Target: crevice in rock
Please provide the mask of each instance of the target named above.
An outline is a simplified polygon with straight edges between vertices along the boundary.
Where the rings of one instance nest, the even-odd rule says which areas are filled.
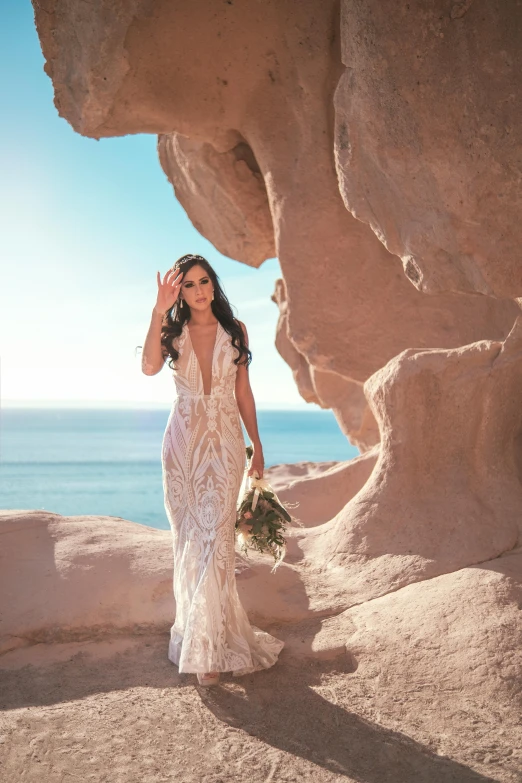
[[[231,150],[237,161],[241,160],[244,161],[253,174],[262,175],[261,170],[251,146],[244,140],[241,141]]]
[[[365,600],[354,603],[344,609],[337,609],[326,615],[318,613],[317,616],[321,617],[321,619],[332,618],[347,612],[356,607],[361,606],[404,589],[414,584],[419,584],[425,582],[444,576],[457,573],[468,568],[474,568],[483,564],[492,562],[500,558],[519,552],[522,548],[518,542],[510,549],[506,550],[495,557],[480,561],[470,563],[455,570],[441,573],[411,581],[405,584],[399,585],[395,588],[374,596]]]

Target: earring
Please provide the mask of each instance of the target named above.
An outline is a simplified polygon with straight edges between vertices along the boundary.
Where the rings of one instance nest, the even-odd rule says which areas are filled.
[[[180,297],[179,307],[183,307],[184,303],[184,301],[182,297]]]
[[[214,298],[214,292],[213,290],[212,297],[212,301]]]

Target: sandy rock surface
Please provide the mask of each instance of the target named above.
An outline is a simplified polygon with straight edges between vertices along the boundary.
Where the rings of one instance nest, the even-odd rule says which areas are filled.
[[[504,342],[483,341],[449,351],[405,351],[367,381],[365,391],[383,436],[376,466],[360,491],[329,522],[297,532],[292,540],[293,568],[301,565],[304,583],[316,573],[323,587],[320,593],[306,588],[316,612],[325,609],[325,597],[329,594],[330,606],[348,606],[388,592],[406,584],[494,558],[520,545],[522,533],[520,510],[522,503],[520,434],[522,430],[522,415],[517,391],[522,383],[522,321],[520,317]]]
[[[521,551],[485,564],[409,586],[334,617],[296,625],[266,625],[287,642],[278,662],[271,670],[238,679],[226,674],[219,686],[206,690],[196,685],[194,675],[179,675],[166,656],[168,634],[110,637],[103,641],[36,645],[4,654],[0,659],[0,757],[6,781],[61,781],[71,779],[114,782],[171,781],[190,783],[249,780],[371,783],[518,783],[522,766],[520,722],[522,661],[521,657],[522,555]]]
[[[59,514],[37,511],[1,511],[0,515],[0,593],[2,600],[0,620],[0,652],[28,644],[97,637],[102,639],[107,632],[122,631],[133,633],[165,626],[176,608],[172,593],[172,558],[170,533],[118,518],[89,516],[65,517]]]
[[[362,489],[372,472],[378,459],[380,447],[376,447],[355,458],[346,461],[318,463],[303,462],[290,465],[285,464],[272,466],[264,472],[266,477],[282,502],[290,504],[297,503],[296,508],[290,508],[291,513],[305,526],[317,526],[331,519]]]
[[[121,520],[45,515],[40,527],[53,530],[55,551],[62,552],[60,568],[48,587],[43,576],[39,583],[18,568],[39,562],[37,547],[28,559],[27,527],[20,513],[2,521],[12,543],[17,539],[13,526],[20,521],[18,543],[2,563],[2,574],[19,590],[18,609],[46,610],[51,633],[30,637],[0,655],[0,760],[6,781],[61,781],[69,778],[98,781],[178,781],[190,783],[244,780],[271,781],[429,783],[518,783],[522,768],[520,714],[522,703],[522,549],[482,563],[405,586],[374,599],[364,597],[365,585],[360,586],[360,601],[344,611],[332,610],[333,593],[322,582],[320,575],[290,556],[274,575],[266,560],[238,557],[238,590],[252,620],[286,641],[280,659],[272,669],[238,679],[225,674],[219,687],[208,690],[197,687],[194,675],[180,675],[167,658],[169,613],[154,612],[152,584],[169,577],[170,547],[167,534]],[[281,492],[307,503],[307,479],[319,491],[350,475],[368,468],[371,452],[347,463],[273,465],[271,479]],[[112,591],[113,627],[96,622],[107,611],[95,587],[115,555],[118,563],[119,593]],[[66,602],[84,591],[83,613],[93,623],[90,636],[84,621],[77,635]],[[141,619],[143,603],[148,602],[157,627],[133,622],[133,613]],[[121,568],[132,551],[140,571]],[[57,602],[56,578],[68,587]],[[70,542],[83,542],[75,561]],[[38,531],[38,511],[26,517]],[[310,597],[324,601],[320,611]],[[67,621],[60,629],[60,613]],[[134,602],[124,597],[134,591]],[[119,619],[126,612],[127,626]]]

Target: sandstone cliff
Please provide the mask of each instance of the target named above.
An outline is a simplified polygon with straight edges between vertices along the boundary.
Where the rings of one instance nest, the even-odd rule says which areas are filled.
[[[238,559],[238,586],[250,616],[288,641],[279,667],[239,687],[228,683],[201,707],[173,677],[136,641],[140,634],[160,634],[152,649],[160,656],[171,613],[168,536],[127,522],[8,512],[3,515],[4,595],[11,597],[2,632],[5,704],[18,709],[36,702],[43,658],[51,656],[57,677],[70,670],[55,657],[76,654],[94,671],[87,648],[68,647],[99,639],[96,655],[132,668],[126,706],[134,722],[122,722],[121,737],[143,748],[140,727],[161,733],[173,713],[181,715],[175,742],[167,732],[161,749],[145,748],[145,758],[120,755],[116,775],[127,781],[160,758],[158,776],[168,770],[183,780],[260,780],[455,781],[520,780],[521,634],[522,377],[520,222],[520,37],[522,6],[515,0],[421,0],[389,5],[373,0],[284,0],[102,1],[48,0],[34,3],[36,24],[59,112],[77,132],[95,139],[132,133],[157,133],[159,162],[195,226],[223,253],[255,267],[277,254],[283,271],[272,298],[280,310],[275,345],[290,366],[303,399],[332,408],[345,434],[362,449],[359,460],[301,472],[284,465],[271,469],[283,496],[303,503],[303,525],[290,531],[287,559],[274,576],[262,558]],[[88,684],[43,690],[46,700],[59,700],[64,691],[75,703],[65,712],[79,729],[94,716],[77,702],[106,681],[102,663]],[[162,698],[149,701],[150,724],[138,724],[142,681],[149,666]],[[116,658],[102,645],[119,636]],[[10,768],[19,775],[21,751]],[[125,678],[108,686],[121,693]],[[44,709],[37,717],[54,725]]]

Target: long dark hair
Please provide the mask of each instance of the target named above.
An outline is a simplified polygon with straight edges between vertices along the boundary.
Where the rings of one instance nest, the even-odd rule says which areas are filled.
[[[238,320],[234,317],[230,303],[220,284],[218,276],[208,261],[203,257],[199,255],[188,254],[180,257],[171,269],[182,272],[184,276],[193,266],[200,265],[208,275],[213,283],[214,297],[211,303],[212,312],[231,337],[232,346],[238,351],[237,357],[233,360],[235,364],[244,364],[248,367],[252,359],[252,355],[244,340],[244,334]],[[161,333],[161,343],[164,356],[169,355],[168,365],[172,370],[179,356],[172,344],[173,340],[181,334],[183,326],[190,318],[190,308],[185,301],[181,307],[181,300],[178,294],[178,299],[171,309],[166,312],[163,318]]]

